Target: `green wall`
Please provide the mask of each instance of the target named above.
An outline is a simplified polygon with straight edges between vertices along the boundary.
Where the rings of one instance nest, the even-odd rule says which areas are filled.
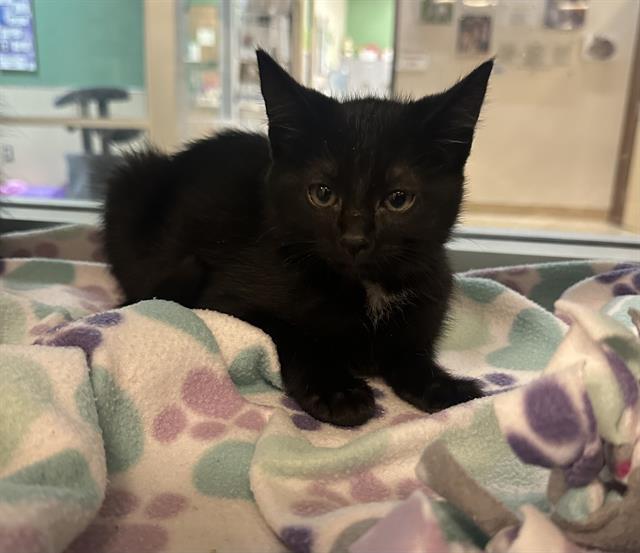
[[[382,48],[393,48],[393,38],[395,22],[394,15],[394,0],[347,0],[347,36],[354,40],[356,49],[371,42]]]
[[[102,85],[140,88],[144,86],[143,19],[143,0],[34,0],[35,23],[38,59],[38,73],[0,72],[0,85],[85,87]]]

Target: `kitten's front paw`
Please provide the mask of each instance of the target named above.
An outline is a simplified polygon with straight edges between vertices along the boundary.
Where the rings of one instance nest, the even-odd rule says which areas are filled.
[[[454,378],[440,370],[438,374],[428,381],[424,389],[420,391],[415,389],[400,389],[393,387],[400,397],[422,410],[431,413],[439,411],[483,396],[482,390],[476,381],[465,379]]]
[[[431,382],[424,396],[425,402],[425,411],[432,412],[440,411],[449,407],[470,401],[484,396],[478,383],[474,380],[458,379],[448,376],[437,379]]]
[[[309,414],[318,420],[339,426],[350,427],[361,425],[373,417],[375,410],[375,402],[372,390],[364,380],[354,377],[328,386],[324,383],[312,386],[304,396],[296,398],[301,407]]]

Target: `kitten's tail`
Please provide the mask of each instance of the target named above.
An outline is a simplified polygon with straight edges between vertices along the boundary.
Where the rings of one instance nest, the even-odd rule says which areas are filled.
[[[170,220],[170,210],[176,201],[177,189],[171,157],[154,150],[148,150],[126,155],[107,179],[107,187],[102,222],[105,253],[113,274],[120,283],[128,301],[154,297],[149,282],[157,280],[159,268],[169,269],[171,264],[163,258],[165,248],[158,248],[158,244],[167,242],[165,237],[171,235]]]

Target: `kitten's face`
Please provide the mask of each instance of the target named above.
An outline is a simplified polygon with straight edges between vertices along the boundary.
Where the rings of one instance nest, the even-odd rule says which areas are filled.
[[[345,274],[363,280],[378,280],[386,276],[424,270],[431,250],[446,241],[458,215],[463,192],[463,172],[491,67],[490,61],[443,95],[406,103],[376,99],[353,100],[341,103],[298,85],[266,54],[258,52],[261,82],[269,119],[269,134],[274,162],[270,173],[268,205],[289,259],[293,262],[319,257]]]

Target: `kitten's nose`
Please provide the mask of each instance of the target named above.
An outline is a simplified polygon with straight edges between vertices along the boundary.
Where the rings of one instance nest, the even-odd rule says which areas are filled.
[[[340,242],[343,248],[351,255],[355,257],[360,253],[365,250],[369,247],[369,241],[364,235],[358,234],[346,234],[341,237]]]

